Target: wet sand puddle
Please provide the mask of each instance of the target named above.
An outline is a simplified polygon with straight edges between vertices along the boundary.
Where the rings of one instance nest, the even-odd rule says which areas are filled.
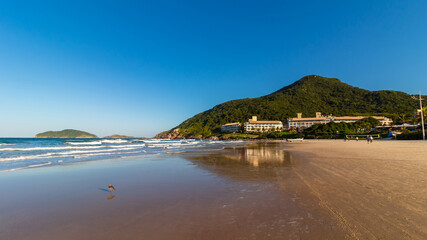
[[[0,239],[333,239],[342,239],[347,236],[328,213],[302,199],[304,191],[300,192],[302,186],[296,177],[295,170],[304,167],[306,163],[297,159],[274,143],[258,143],[244,146],[235,146],[219,151],[206,151],[177,154],[163,155],[147,160],[130,160],[86,163],[77,165],[43,169],[0,176],[4,193],[0,203]],[[99,190],[106,188],[111,182],[116,188],[113,194]],[[37,189],[33,186],[44,186]]]
[[[346,235],[332,218],[325,212],[317,210],[316,206],[305,204],[300,195],[301,187],[305,187],[295,173],[295,168],[304,167],[304,161],[301,161],[288,152],[283,150],[281,144],[273,143],[259,143],[244,146],[229,148],[219,153],[213,153],[196,156],[183,156],[199,167],[225,179],[230,184],[229,188],[230,196],[226,198],[230,203],[224,206],[231,210],[228,215],[234,214],[232,217],[235,224],[244,225],[236,238],[271,239],[319,239],[336,239],[345,238]]]

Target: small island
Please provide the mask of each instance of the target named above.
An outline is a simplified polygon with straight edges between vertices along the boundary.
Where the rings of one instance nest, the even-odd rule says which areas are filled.
[[[65,129],[61,131],[49,131],[37,134],[35,137],[36,138],[97,138],[99,137],[95,135],[87,132],[77,130],[69,129]]]

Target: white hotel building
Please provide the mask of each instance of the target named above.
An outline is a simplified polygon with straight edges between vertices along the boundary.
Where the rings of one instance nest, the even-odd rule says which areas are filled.
[[[257,116],[252,116],[252,119],[249,119],[249,121],[244,123],[244,131],[247,132],[258,132],[277,131],[282,131],[283,129],[283,125],[281,121],[259,121],[257,120]]]
[[[353,123],[364,118],[369,117],[367,116],[345,116],[341,117],[329,116],[322,116],[321,112],[316,112],[316,117],[314,118],[302,118],[302,113],[297,113],[297,117],[295,118],[289,118],[288,121],[288,127],[291,128],[308,128],[315,124],[326,124],[330,122],[334,122],[338,123],[340,122]],[[370,116],[371,117],[376,119],[380,121],[381,126],[386,126],[391,125],[392,121],[392,119],[382,116]]]

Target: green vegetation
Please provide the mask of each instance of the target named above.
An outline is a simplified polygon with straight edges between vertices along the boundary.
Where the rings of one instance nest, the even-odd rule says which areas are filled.
[[[315,112],[321,112],[325,114],[333,114],[334,116],[379,115],[390,117],[398,123],[400,122],[399,115],[411,116],[418,107],[417,102],[411,98],[411,95],[397,91],[369,91],[348,85],[335,78],[327,78],[314,75],[304,77],[296,82],[273,93],[268,95],[256,98],[249,98],[230,101],[218,105],[209,110],[198,114],[186,120],[177,127],[183,136],[195,136],[208,137],[218,132],[222,124],[233,122],[246,122],[251,116],[256,115],[259,119],[266,120],[279,120],[286,123],[288,118],[295,117],[297,112],[302,112],[304,117],[315,116]],[[169,134],[172,130],[165,132]]]
[[[346,123],[342,122],[340,123],[330,122],[327,124],[316,124],[311,127],[304,130],[303,133],[305,138],[321,138],[325,139],[336,138],[343,138],[347,135],[351,135],[355,136],[359,135],[361,136],[365,136],[368,134],[379,134],[383,137],[386,137],[389,131],[385,132],[371,131],[371,129],[379,125],[379,121],[371,117],[367,117],[360,120],[354,123]]]
[[[255,139],[259,138],[259,135],[257,134],[239,133],[226,133],[228,134],[223,134],[221,135],[221,139],[231,139],[229,140],[236,139]]]
[[[35,137],[36,138],[99,138],[95,135],[87,132],[77,130],[69,129],[64,129],[66,130],[58,131],[49,131],[37,134]]]
[[[302,135],[304,134],[293,132],[271,132],[266,135],[267,138],[276,139],[292,138],[296,138],[304,136]]]
[[[366,117],[368,118],[364,118],[354,123],[354,127],[360,131],[360,129],[369,129],[377,127],[375,126],[380,126],[380,121],[376,119],[371,117]]]
[[[422,135],[422,131],[418,131],[416,132],[405,130],[400,134],[396,136],[396,139],[401,140],[419,140],[423,139]]]

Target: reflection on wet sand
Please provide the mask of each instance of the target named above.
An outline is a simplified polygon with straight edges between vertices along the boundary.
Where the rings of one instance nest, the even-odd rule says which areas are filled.
[[[215,173],[223,177],[230,177],[236,180],[270,180],[275,178],[277,168],[291,167],[295,162],[289,152],[287,152],[278,148],[279,145],[274,143],[257,143],[249,145],[227,148],[220,152],[213,152],[209,154],[198,155],[188,155],[184,157],[200,167]]]

